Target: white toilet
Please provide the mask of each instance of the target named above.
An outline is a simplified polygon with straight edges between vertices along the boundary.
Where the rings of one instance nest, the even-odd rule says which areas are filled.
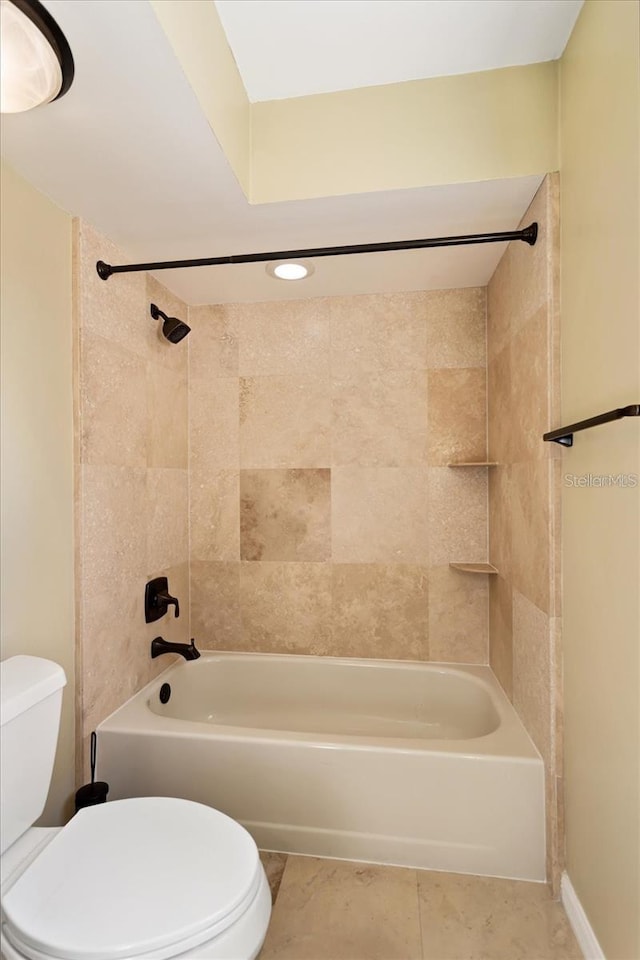
[[[0,875],[1,883],[1,950],[4,960],[160,960],[171,958],[207,958],[211,960],[253,960],[261,950],[272,908],[269,888],[254,841],[244,828],[223,814],[204,805],[173,798],[145,798],[116,801],[83,809],[63,828],[34,828],[47,796],[56,747],[65,674],[56,663],[35,657],[17,656],[1,663],[1,764],[0,797],[2,812]]]

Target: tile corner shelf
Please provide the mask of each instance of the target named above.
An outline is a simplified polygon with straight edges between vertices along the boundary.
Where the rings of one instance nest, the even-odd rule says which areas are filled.
[[[449,565],[451,568],[459,570],[463,572],[478,574],[498,574],[498,570],[492,565],[488,563],[476,563],[454,562],[450,562]]]
[[[466,462],[450,462],[446,465],[451,468],[488,467],[493,467],[498,465],[498,463],[494,461],[468,461]]]

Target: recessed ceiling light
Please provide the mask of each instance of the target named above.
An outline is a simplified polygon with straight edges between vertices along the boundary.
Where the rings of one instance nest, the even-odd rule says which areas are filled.
[[[52,16],[38,0],[1,0],[1,54],[1,113],[23,112],[44,103],[50,102],[64,95],[72,84],[74,73],[74,62],[68,42]]]
[[[314,268],[312,264],[300,261],[292,262],[284,262],[271,263],[266,266],[266,270],[269,275],[279,279],[290,281],[299,280],[303,279],[309,276],[314,272]]]

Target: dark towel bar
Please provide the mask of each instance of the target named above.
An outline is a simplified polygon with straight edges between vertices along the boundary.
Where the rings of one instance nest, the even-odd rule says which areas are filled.
[[[591,418],[548,432],[543,435],[543,440],[548,441],[553,441],[568,447],[573,446],[573,434],[577,432],[620,419],[627,417],[631,417],[640,416],[640,404],[633,404],[622,408],[615,409]]]

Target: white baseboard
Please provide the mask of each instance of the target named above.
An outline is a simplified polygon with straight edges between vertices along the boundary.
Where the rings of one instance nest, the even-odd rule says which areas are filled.
[[[606,960],[605,955],[590,924],[586,914],[566,872],[561,877],[561,899],[571,926],[584,956],[585,960]]]

